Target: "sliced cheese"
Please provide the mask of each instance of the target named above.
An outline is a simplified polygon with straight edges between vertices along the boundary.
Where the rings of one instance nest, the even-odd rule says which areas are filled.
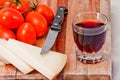
[[[32,71],[34,69],[26,63],[19,57],[12,53],[15,53],[13,52],[6,47],[6,45],[7,41],[3,40],[0,39],[0,55],[8,61],[22,72],[25,74],[26,74]]]
[[[5,64],[9,64],[9,61],[5,59],[5,58],[0,55],[0,61],[4,63]],[[5,42],[5,40],[0,39],[1,40],[3,41],[1,42]],[[0,50],[0,52],[1,52],[1,51]]]
[[[5,64],[10,64],[10,62],[5,59],[5,58],[0,55],[0,61]],[[0,52],[1,54],[1,50]]]
[[[13,54],[15,54],[25,61],[27,63],[30,65],[39,72],[45,76],[49,79],[53,79],[64,67],[66,63],[67,57],[67,55],[56,52],[49,51],[48,53],[44,54],[41,55],[40,52],[41,52],[41,48],[34,46],[18,41],[11,39],[9,39],[8,42],[7,47],[15,53]]]

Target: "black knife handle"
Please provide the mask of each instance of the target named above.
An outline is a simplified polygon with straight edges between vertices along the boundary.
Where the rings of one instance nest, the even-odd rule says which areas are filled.
[[[59,31],[61,30],[61,25],[64,19],[64,16],[68,13],[68,9],[66,7],[62,6],[60,6],[57,11],[55,18],[51,27],[52,30],[56,30]]]

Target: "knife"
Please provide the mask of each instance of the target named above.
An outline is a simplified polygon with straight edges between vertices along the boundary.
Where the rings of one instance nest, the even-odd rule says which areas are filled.
[[[61,5],[58,9],[55,17],[52,24],[47,36],[47,37],[44,44],[43,45],[42,49],[40,53],[41,54],[43,54],[49,51],[52,47],[54,43],[55,42],[59,32],[61,31],[61,24],[63,23],[64,17],[68,12],[68,9],[66,7],[62,6]]]

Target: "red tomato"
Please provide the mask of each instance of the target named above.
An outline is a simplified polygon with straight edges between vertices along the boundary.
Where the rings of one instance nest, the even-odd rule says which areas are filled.
[[[26,43],[31,44],[35,43],[36,39],[36,35],[34,27],[29,23],[26,22],[24,23],[18,28],[17,33],[17,38],[18,40]]]
[[[16,39],[16,37],[14,33],[13,34],[12,30],[5,28],[4,28],[0,26],[0,38],[7,40],[10,38]]]
[[[30,23],[34,26],[36,33],[37,37],[40,37],[44,35],[44,33],[45,35],[48,30],[48,25],[46,20],[42,15],[37,12],[33,11],[32,11],[28,13],[26,17],[26,21]]]
[[[24,22],[24,18],[21,13],[14,9],[10,8],[4,8],[0,10],[0,24],[5,27],[8,28],[17,28]]]
[[[10,5],[13,0],[0,0],[0,6],[5,6],[5,7]]]
[[[50,24],[51,24],[54,18],[54,14],[51,8],[46,5],[42,4],[38,4],[37,8],[36,6],[36,11],[43,15],[46,19],[49,25]]]
[[[0,31],[3,27],[4,28],[1,24],[0,27]]]
[[[28,0],[16,0],[14,1],[16,2],[12,3],[11,8],[13,8],[19,11],[20,12],[22,12],[29,8],[30,8],[30,4],[29,4]]]
[[[13,8],[19,11],[20,12],[22,12],[26,9],[20,4],[13,4],[12,3],[11,8]]]

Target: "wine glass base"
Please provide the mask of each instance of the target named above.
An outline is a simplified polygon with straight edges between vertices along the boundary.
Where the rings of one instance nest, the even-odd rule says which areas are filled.
[[[103,61],[103,55],[96,55],[92,54],[94,55],[77,55],[77,60],[85,64],[93,64],[98,63]]]

